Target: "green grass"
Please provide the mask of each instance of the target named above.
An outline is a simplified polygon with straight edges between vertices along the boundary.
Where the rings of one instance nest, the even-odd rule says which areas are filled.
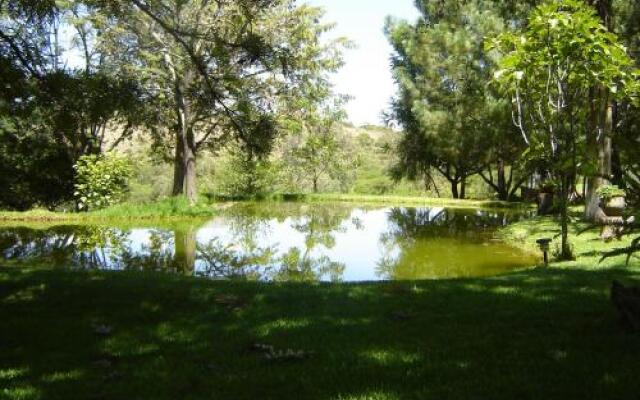
[[[413,206],[438,206],[452,208],[487,208],[500,209],[527,208],[532,205],[521,203],[513,203],[490,200],[459,200],[443,198],[434,198],[406,196],[363,195],[351,194],[273,194],[256,199],[252,197],[244,198],[214,197],[207,201],[203,200],[195,205],[191,205],[183,198],[168,198],[154,202],[142,203],[126,203],[110,207],[105,209],[86,213],[68,212],[55,212],[39,209],[22,212],[0,211],[0,222],[23,221],[59,221],[80,222],[141,220],[145,219],[154,220],[202,217],[209,217],[215,215],[217,207],[236,202],[273,201],[292,201],[338,203],[353,203],[375,205]]]
[[[575,268],[538,270],[489,279],[386,283],[342,284],[272,284],[215,282],[162,274],[76,272],[10,267],[0,269],[0,399],[482,399],[635,399],[640,389],[639,337],[623,331],[607,294],[612,279],[639,284],[640,272],[637,268],[590,271]],[[270,361],[250,347],[254,343],[314,353],[304,360]],[[104,324],[114,329],[108,337],[95,334],[93,326]]]
[[[0,266],[0,399],[348,399],[352,400],[439,399],[633,399],[640,391],[640,336],[625,332],[609,299],[609,288],[614,278],[628,285],[640,285],[640,264],[635,260],[626,268],[621,257],[598,263],[602,251],[628,243],[606,244],[598,240],[596,231],[571,236],[578,260],[492,278],[412,282],[341,284],[275,284],[207,281],[177,275],[130,272],[86,272],[52,269],[33,263]],[[501,231],[505,240],[534,252],[536,238],[551,236],[558,230],[555,221],[545,217],[518,222]],[[270,360],[251,348],[254,343],[314,353],[303,360]],[[97,324],[113,328],[110,335],[102,336],[95,333]],[[577,222],[572,227],[574,233],[584,227]]]
[[[570,261],[559,262],[553,259],[553,252],[559,252],[560,242],[560,226],[556,218],[548,216],[531,218],[514,223],[506,227],[499,232],[499,237],[507,243],[533,253],[542,254],[535,240],[548,237],[552,239],[550,256],[552,265],[557,268],[576,268],[594,270],[600,270],[620,266],[626,261],[624,256],[602,260],[603,254],[617,248],[624,248],[630,245],[633,236],[624,236],[619,239],[608,242],[603,241],[600,237],[600,228],[581,221],[577,216],[582,214],[582,208],[574,210],[576,217],[569,227],[569,240],[575,259]]]
[[[342,202],[372,204],[388,204],[400,206],[437,206],[451,208],[494,208],[498,209],[513,208],[528,208],[533,206],[529,204],[499,201],[495,200],[463,200],[447,198],[432,198],[415,196],[377,195],[341,194],[309,194],[304,197],[304,201],[319,202]]]
[[[73,212],[53,212],[39,209],[22,212],[0,211],[0,221],[67,221],[76,222],[80,221],[121,220],[151,219],[184,218],[205,217],[215,215],[215,205],[200,202],[192,206],[183,198],[172,197],[154,202],[133,204],[134,203],[126,203],[109,207],[105,209],[83,213]]]

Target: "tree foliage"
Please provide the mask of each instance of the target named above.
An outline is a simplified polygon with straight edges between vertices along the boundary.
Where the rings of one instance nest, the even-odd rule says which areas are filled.
[[[65,54],[75,48],[75,43],[66,43],[62,31],[77,13],[78,2],[50,1],[9,1],[0,3],[0,83],[4,89],[0,94],[0,168],[3,172],[1,180],[7,190],[2,192],[0,204],[12,208],[24,209],[36,205],[52,207],[73,198],[73,165],[82,155],[100,153],[111,148],[131,135],[139,120],[142,98],[136,81],[115,71],[104,68],[95,56],[85,62],[91,68],[77,69],[65,63]],[[117,127],[120,134],[108,137],[107,133]]]
[[[326,74],[341,66],[340,40],[326,44],[320,36],[332,27],[320,22],[322,11],[305,5],[297,6],[290,0],[264,1],[224,1],[214,2],[198,0],[179,2],[164,0],[148,1],[136,0],[125,2],[113,1],[102,5],[120,21],[109,33],[109,46],[114,52],[128,50],[122,68],[134,70],[144,79],[145,88],[157,105],[160,120],[168,121],[169,130],[156,129],[156,148],[173,151],[174,164],[174,194],[184,193],[192,201],[196,195],[196,161],[198,153],[205,149],[217,150],[232,140],[245,150],[250,160],[270,153],[281,117],[300,104],[302,96],[310,96],[326,83]]]
[[[433,181],[432,171],[437,171],[451,183],[453,197],[464,197],[467,178],[489,168],[490,163],[511,154],[489,151],[496,140],[507,149],[513,143],[505,133],[504,116],[508,103],[493,94],[486,85],[492,72],[493,60],[484,49],[484,38],[505,30],[504,22],[496,8],[489,2],[435,2],[425,1],[420,3],[421,18],[415,24],[390,19],[387,23],[387,34],[395,52],[392,58],[392,69],[399,90],[388,118],[400,122],[404,136],[398,147],[399,161],[394,171],[396,176]]]
[[[607,88],[611,93],[620,98],[636,97],[639,75],[625,49],[619,42],[617,36],[606,29],[592,8],[578,0],[549,1],[536,8],[530,17],[526,28],[521,33],[504,33],[492,45],[503,53],[499,69],[495,74],[495,80],[512,96],[514,107],[514,124],[519,128],[524,140],[529,146],[529,158],[540,160],[546,165],[557,188],[557,200],[562,217],[562,258],[569,258],[571,253],[568,241],[568,197],[578,172],[579,161],[585,153],[583,129],[589,110],[589,90],[597,85]],[[589,166],[585,158],[583,168]]]

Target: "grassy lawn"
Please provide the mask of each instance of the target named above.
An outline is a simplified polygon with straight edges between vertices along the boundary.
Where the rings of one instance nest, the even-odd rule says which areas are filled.
[[[533,253],[540,254],[536,240],[542,238],[552,238],[550,257],[554,268],[574,268],[590,270],[601,270],[625,266],[625,256],[602,259],[603,254],[617,248],[625,248],[630,245],[633,236],[625,236],[605,243],[600,237],[600,228],[581,222],[579,218],[574,218],[574,222],[570,224],[569,229],[570,234],[569,239],[576,260],[559,262],[553,260],[554,250],[559,252],[560,242],[560,226],[555,217],[546,216],[526,219],[507,226],[499,232],[499,237],[504,241],[512,245]],[[581,215],[581,210],[575,210],[575,216]],[[638,263],[637,258],[632,258],[633,262]]]
[[[632,399],[640,390],[640,337],[624,332],[607,297],[611,279],[638,283],[639,269],[591,271],[552,268],[488,279],[375,284],[291,284],[277,285],[202,281],[163,274],[65,272],[34,268],[1,268],[0,277],[0,399],[254,399],[540,399]],[[255,343],[313,353],[302,359],[270,360],[251,346]],[[93,327],[103,325],[113,329],[109,335],[98,335]]]

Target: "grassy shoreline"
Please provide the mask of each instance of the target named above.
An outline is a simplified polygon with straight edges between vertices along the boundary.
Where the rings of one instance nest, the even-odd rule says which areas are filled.
[[[524,203],[511,203],[498,201],[468,200],[398,196],[356,195],[326,194],[312,194],[310,195],[281,195],[269,197],[264,200],[220,199],[211,203],[201,203],[191,206],[183,199],[175,198],[169,198],[156,202],[144,204],[121,204],[102,210],[84,213],[72,212],[55,212],[39,209],[22,212],[6,211],[0,211],[0,221],[46,221],[75,222],[90,221],[171,219],[209,217],[216,215],[216,211],[219,207],[223,207],[237,203],[259,201],[272,202],[343,203],[369,205],[422,206],[432,206],[452,208],[520,209],[526,209],[532,206]]]
[[[550,268],[577,268],[589,270],[602,270],[614,268],[626,268],[624,255],[603,260],[602,257],[605,253],[618,248],[627,248],[631,243],[633,236],[625,236],[617,240],[606,242],[600,238],[599,228],[595,228],[577,219],[569,225],[569,239],[575,258],[574,260],[564,261],[555,261],[554,251],[559,251],[560,237],[559,239],[560,228],[559,224],[553,216],[538,216],[513,223],[501,229],[496,233],[499,239],[512,246],[534,254],[542,255],[536,241],[538,239],[547,238],[552,239],[550,250]],[[632,259],[632,263],[639,264],[638,260]]]
[[[87,212],[55,212],[39,209],[21,212],[13,211],[0,211],[0,221],[8,222],[13,221],[73,222],[92,221],[96,222],[103,221],[150,220],[197,218],[206,217],[215,215],[216,204],[207,205],[201,203],[191,206],[184,199],[174,198],[169,198],[157,202],[142,204],[132,204],[126,203],[110,207],[102,210]]]
[[[335,194],[310,194],[305,197],[304,201],[315,202],[335,202],[354,203],[377,204],[388,204],[402,206],[434,206],[452,208],[475,208],[498,209],[522,209],[531,208],[532,204],[513,202],[507,202],[495,200],[486,200],[438,198],[433,198],[410,196],[363,195]]]

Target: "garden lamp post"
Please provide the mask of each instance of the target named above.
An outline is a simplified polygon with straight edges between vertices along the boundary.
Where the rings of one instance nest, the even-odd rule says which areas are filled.
[[[548,253],[552,239],[546,238],[541,238],[543,239],[538,239],[536,242],[543,253],[544,261],[545,266],[548,266]]]

